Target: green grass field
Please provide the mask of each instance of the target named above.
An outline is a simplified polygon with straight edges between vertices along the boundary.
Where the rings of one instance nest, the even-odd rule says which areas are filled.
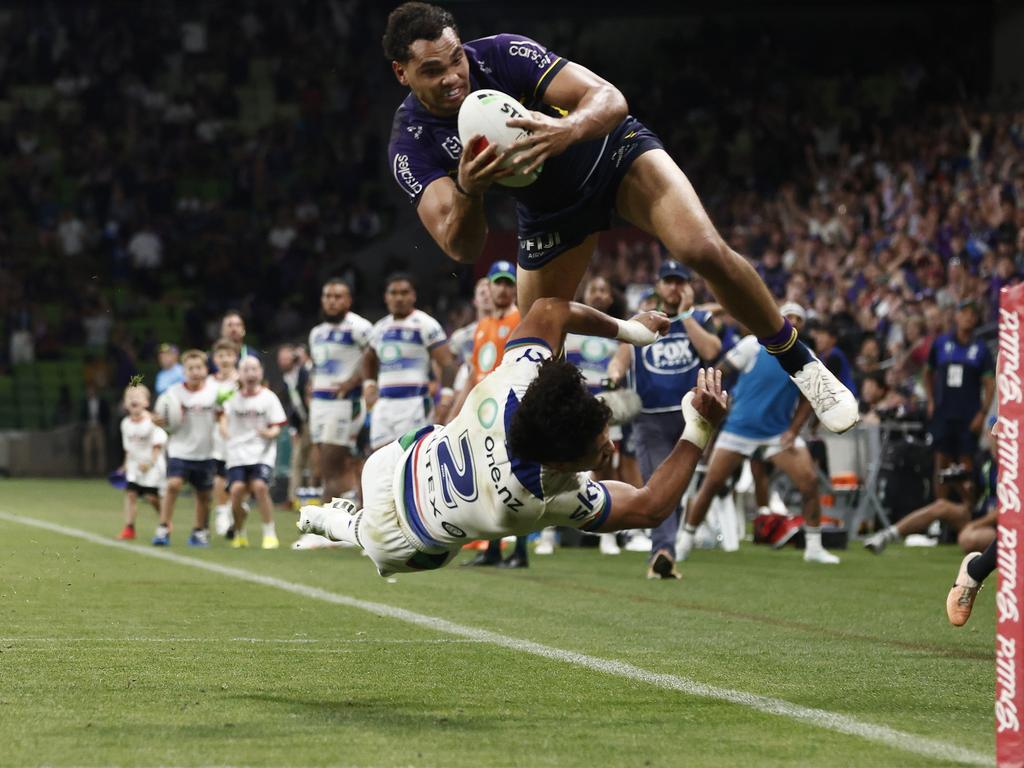
[[[185,547],[191,500],[181,500],[171,550],[188,562],[145,557],[155,521],[148,508],[140,518],[140,542],[117,548],[0,518],[0,766],[52,765],[615,766],[913,766],[956,765],[954,748],[992,755],[993,639],[992,593],[983,591],[969,626],[956,631],[945,623],[944,598],[960,556],[952,546],[927,550],[893,547],[881,557],[850,549],[839,567],[807,566],[793,549],[777,553],[747,543],[735,554],[699,551],[685,564],[682,582],[647,582],[639,553],[603,558],[594,550],[561,551],[518,572],[458,569],[382,580],[367,559],[352,551],[230,550],[222,540],[202,552]],[[112,538],[120,528],[120,494],[98,481],[0,481],[0,511]],[[188,565],[218,564],[606,660],[622,661],[653,674],[650,679],[625,677],[383,615]],[[815,724],[658,686],[659,673],[815,708],[902,732],[894,746],[834,730],[829,719]],[[285,546],[294,539],[291,514],[279,513],[278,528]],[[922,755],[922,738],[949,744],[949,751]]]

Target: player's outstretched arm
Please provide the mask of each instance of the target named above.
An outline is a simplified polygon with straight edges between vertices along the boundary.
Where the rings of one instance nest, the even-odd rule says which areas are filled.
[[[669,319],[661,312],[644,312],[627,321],[618,320],[598,310],[583,304],[552,298],[544,298],[534,302],[527,314],[511,334],[507,343],[518,339],[531,338],[541,339],[553,350],[559,349],[566,333],[570,333],[623,340],[639,347],[655,342],[660,334],[667,332],[669,325]]]
[[[610,481],[603,483],[610,495],[611,512],[598,531],[608,532],[638,528],[655,527],[668,517],[678,505],[708,442],[725,417],[728,405],[727,393],[721,389],[721,372],[709,368],[699,370],[697,385],[683,400],[683,415],[686,425],[682,436],[670,454],[656,470],[644,487],[637,488],[625,483]]]

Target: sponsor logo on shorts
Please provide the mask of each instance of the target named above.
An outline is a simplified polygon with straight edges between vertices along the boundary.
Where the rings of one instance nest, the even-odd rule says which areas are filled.
[[[393,163],[393,174],[396,180],[407,192],[412,197],[419,195],[423,190],[423,186],[415,177],[410,168],[409,157],[407,154],[396,154]]]
[[[536,43],[530,40],[514,40],[509,43],[508,52],[510,56],[526,58],[527,59],[541,69],[545,68],[551,64],[553,59],[549,53]]]
[[[462,147],[460,139],[456,135],[451,135],[444,140],[441,145],[444,150],[452,159],[457,160],[460,158],[462,151]]]
[[[518,241],[520,252],[525,254],[529,258],[538,258],[555,247],[561,245],[562,241],[560,232],[552,232],[530,237],[520,237]]]
[[[621,145],[615,150],[612,156],[616,169],[617,168],[621,167],[622,163],[626,157],[637,145],[633,142]]]

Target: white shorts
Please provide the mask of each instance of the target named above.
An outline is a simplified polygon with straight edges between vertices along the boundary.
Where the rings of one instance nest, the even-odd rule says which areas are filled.
[[[747,458],[753,457],[756,452],[761,451],[760,455],[755,458],[768,459],[782,451],[781,440],[782,434],[769,438],[750,438],[727,432],[721,432],[714,447],[734,452],[742,455]],[[793,444],[793,448],[802,448],[806,446],[805,441],[797,435]]]
[[[354,451],[357,439],[362,423],[362,402],[345,399],[335,400],[314,399],[311,401],[309,418],[311,442],[315,444],[329,444],[348,448]]]
[[[432,408],[428,411],[431,401],[426,397],[415,397],[395,399],[391,398],[381,398],[375,405],[370,416],[370,448],[375,450],[393,441],[397,440],[409,431],[417,430],[431,423]]]
[[[412,572],[443,567],[458,553],[458,548],[442,553],[427,553],[413,545],[412,535],[401,524],[395,493],[402,488],[402,474],[404,451],[397,441],[393,441],[371,455],[365,462],[361,479],[364,508],[356,531],[359,542],[366,553],[374,562],[381,576],[385,577],[400,572]]]

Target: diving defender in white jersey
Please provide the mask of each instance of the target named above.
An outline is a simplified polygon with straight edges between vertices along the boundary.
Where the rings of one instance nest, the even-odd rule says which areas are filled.
[[[658,313],[644,313],[629,321],[614,320],[596,309],[559,299],[539,299],[510,336],[501,365],[474,387],[459,415],[446,426],[428,426],[382,448],[367,460],[363,473],[363,510],[340,498],[325,507],[307,506],[300,510],[299,529],[362,547],[375,563],[380,574],[437,569],[449,563],[466,541],[527,534],[550,524],[603,532],[656,526],[676,508],[706,444],[726,413],[726,395],[721,391],[720,374],[701,372],[697,386],[684,400],[685,431],[672,452],[643,488],[613,481],[593,482],[587,472],[607,467],[615,450],[609,437],[609,408],[589,392],[576,366],[551,356],[561,346],[566,332],[623,340],[640,346],[653,342],[668,326],[668,318]]]
[[[352,300],[350,287],[342,279],[329,279],[322,288],[321,304],[324,321],[312,329],[309,336],[309,349],[314,364],[310,408],[311,442],[318,445],[324,500],[354,492],[358,483],[353,467],[356,441],[362,421],[362,385],[361,357],[369,342],[372,326],[369,321],[350,310]]]
[[[384,52],[399,83],[411,90],[394,115],[388,158],[397,184],[415,205],[421,222],[448,256],[459,262],[474,263],[484,251],[488,230],[483,193],[500,189],[516,198],[518,226],[518,306],[524,314],[539,297],[572,298],[594,255],[598,232],[610,228],[614,213],[659,239],[675,259],[698,271],[721,304],[750,330],[783,367],[812,404],[822,423],[836,433],[850,429],[859,419],[856,398],[798,339],[796,330],[781,316],[768,290],[751,265],[721,238],[688,179],[649,128],[628,113],[626,98],[611,82],[522,35],[501,33],[463,43],[451,12],[423,2],[406,2],[390,13],[383,39]],[[482,136],[473,136],[464,149],[457,128],[457,116],[464,100],[480,89],[496,89],[521,102],[524,114],[511,116],[506,125],[523,130],[515,146],[498,155],[494,143],[477,152]],[[535,182],[511,190],[494,184],[509,174],[540,172]],[[515,169],[502,167],[510,152],[515,152]]]
[[[444,330],[436,319],[415,307],[416,293],[412,276],[406,273],[394,273],[387,278],[384,298],[389,314],[374,324],[370,343],[363,356],[364,392],[367,408],[371,409],[370,448],[376,450],[393,441],[432,422],[434,403],[429,390],[432,368],[443,377],[450,379],[454,362]],[[446,412],[436,416],[438,422],[444,422]]]

